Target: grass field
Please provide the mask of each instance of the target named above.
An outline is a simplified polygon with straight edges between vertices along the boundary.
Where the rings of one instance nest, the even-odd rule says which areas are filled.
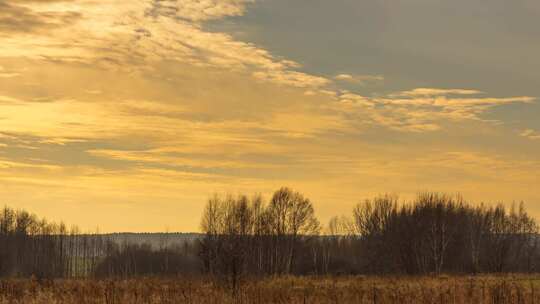
[[[451,276],[431,277],[389,277],[385,278],[367,277],[287,277],[244,282],[238,295],[234,298],[229,291],[210,281],[199,278],[188,279],[184,278],[170,279],[147,278],[123,280],[67,280],[49,281],[27,280],[8,280],[0,281],[0,303],[51,304],[76,304],[95,303],[106,304],[127,303],[131,304],[216,303],[261,303],[297,304],[312,303],[316,304],[329,303],[397,303],[401,304],[414,303],[540,303],[540,276],[507,275],[500,276],[455,277]]]

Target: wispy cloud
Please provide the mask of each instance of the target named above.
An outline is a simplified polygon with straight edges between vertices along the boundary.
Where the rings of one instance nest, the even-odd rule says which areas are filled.
[[[533,140],[540,140],[540,132],[537,131],[532,129],[525,129],[527,130],[523,130],[520,134],[520,136]]]
[[[297,72],[293,71],[273,70],[272,71],[260,72],[256,72],[252,75],[257,79],[263,80],[279,84],[288,85],[295,87],[302,88],[317,88],[322,87],[329,84],[331,82],[329,80],[322,77],[315,76],[304,73]]]
[[[151,6],[147,11],[147,14],[155,17],[160,16],[169,16],[174,17],[178,16],[189,20],[197,22],[221,18],[227,16],[236,16],[243,15],[246,9],[246,5],[255,1],[256,0],[213,0],[191,1],[164,0],[166,1],[153,0]]]
[[[360,84],[364,84],[374,82],[379,82],[384,81],[384,77],[380,75],[359,75],[343,74],[339,74],[334,77],[335,80],[347,82]]]
[[[69,11],[36,11],[28,6],[37,1],[13,1],[9,0],[0,2],[0,33],[23,34],[34,32],[43,32],[44,30],[66,26],[71,24],[81,17],[80,13]],[[57,1],[41,1],[42,5],[44,3],[51,4]]]
[[[352,112],[357,111],[359,115],[367,116],[374,124],[388,127],[395,130],[421,132],[440,130],[442,121],[462,121],[466,120],[483,121],[482,115],[493,107],[512,104],[533,103],[537,98],[527,96],[507,97],[500,98],[474,95],[484,94],[477,90],[420,88],[412,90],[389,94],[386,96],[368,97],[345,91],[339,96],[340,107],[343,111]]]
[[[436,96],[457,95],[476,95],[485,94],[482,92],[477,90],[463,89],[451,89],[429,88],[417,88],[415,89],[396,93],[391,95],[393,97],[429,97]]]
[[[4,104],[5,105],[13,105],[20,104],[23,102],[18,99],[13,97],[8,96],[0,95],[0,105]]]
[[[276,58],[266,50],[253,44],[239,41],[224,33],[204,31],[201,23],[208,20],[243,14],[250,0],[158,1],[151,0],[126,2],[108,1],[73,1],[68,4],[58,1],[34,2],[27,1],[23,4],[11,0],[4,4],[12,10],[24,11],[26,17],[11,26],[15,28],[24,28],[17,23],[33,25],[25,30],[26,36],[15,35],[6,29],[0,28],[0,42],[3,46],[2,57],[18,56],[72,62],[97,63],[103,66],[128,70],[149,69],[152,62],[170,60],[201,66],[208,66],[232,70],[252,72],[255,78],[298,87],[316,87],[328,84],[331,80],[294,70],[301,65],[292,61]],[[54,21],[31,22],[36,16],[43,16]],[[70,22],[66,16],[77,18],[77,22]],[[53,23],[63,24],[57,27],[47,26]],[[42,34],[41,29],[49,30],[46,36]],[[5,17],[5,23],[14,18]]]
[[[3,78],[12,78],[17,77],[21,75],[21,71],[8,69],[0,65],[0,79]]]

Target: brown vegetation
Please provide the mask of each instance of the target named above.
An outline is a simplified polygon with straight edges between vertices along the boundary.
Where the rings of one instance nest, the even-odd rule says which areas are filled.
[[[261,304],[325,304],[346,303],[387,304],[393,303],[402,304],[460,304],[469,303],[473,304],[540,303],[540,278],[533,276],[516,276],[499,277],[489,276],[467,277],[391,277],[385,278],[369,277],[299,277],[283,276],[278,278],[258,280],[251,280],[235,295],[208,280],[200,278],[178,278],[170,279],[146,278],[123,280],[63,280],[49,281],[27,280],[8,280],[0,281],[0,304],[151,304],[171,304],[176,303],[203,304],[226,304],[230,303]]]

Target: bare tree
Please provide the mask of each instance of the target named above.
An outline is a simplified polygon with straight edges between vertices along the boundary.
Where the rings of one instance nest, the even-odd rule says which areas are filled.
[[[274,238],[274,252],[272,259],[274,266],[274,273],[287,274],[291,273],[296,259],[296,255],[299,243],[303,239],[305,240],[311,236],[319,235],[320,227],[319,223],[315,216],[314,208],[310,200],[304,197],[303,195],[288,188],[282,188],[275,192],[271,200],[267,209],[271,232]]]
[[[253,215],[253,206],[247,197],[241,196],[236,199],[229,196],[223,200],[216,196],[208,202],[201,226],[206,235],[202,242],[202,255],[209,272],[221,278],[233,292],[235,296],[242,278],[247,271],[248,265],[248,258],[253,242],[253,230],[255,221]]]

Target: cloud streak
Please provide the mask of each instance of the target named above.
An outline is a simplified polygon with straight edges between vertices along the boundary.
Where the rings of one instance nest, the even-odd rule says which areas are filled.
[[[361,84],[363,85],[368,83],[384,81],[384,77],[380,75],[359,75],[343,74],[339,74],[335,76],[334,77],[335,80],[347,82],[352,83]]]
[[[0,4],[0,35],[11,34],[26,34],[34,32],[42,33],[47,30],[62,27],[68,26],[76,22],[81,16],[78,12],[68,12],[46,11],[37,12],[26,6],[32,2],[30,1],[2,1]],[[52,1],[46,1],[44,2],[52,3]]]
[[[12,78],[17,77],[21,75],[18,71],[12,71],[7,69],[2,66],[0,66],[0,79],[3,78]]]
[[[527,130],[523,130],[520,134],[520,136],[527,138],[531,140],[540,140],[540,132],[536,131],[532,129],[525,129]]]
[[[340,110],[348,112],[357,112],[367,116],[374,124],[386,126],[394,130],[420,132],[441,130],[440,122],[445,121],[452,121],[456,122],[468,120],[473,121],[486,121],[481,116],[493,107],[514,104],[529,104],[537,100],[533,97],[523,96],[498,98],[492,97],[480,97],[474,95],[483,95],[484,93],[476,90],[454,89],[420,88],[412,90],[394,93],[379,97],[367,97],[346,91],[339,96]]]

